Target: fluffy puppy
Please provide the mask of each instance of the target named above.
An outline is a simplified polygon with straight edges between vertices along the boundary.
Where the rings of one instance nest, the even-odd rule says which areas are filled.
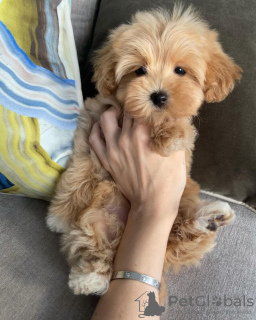
[[[118,217],[129,211],[129,203],[122,195],[109,174],[103,167],[92,149],[88,140],[92,126],[109,106],[113,105],[121,112],[127,112],[133,117],[149,126],[151,131],[151,149],[165,157],[173,150],[186,149],[187,183],[181,200],[178,214],[169,237],[165,261],[165,271],[171,266],[176,272],[183,265],[187,266],[198,263],[205,253],[214,248],[214,238],[219,227],[226,225],[234,219],[234,214],[228,204],[220,201],[215,202],[199,201],[199,185],[190,178],[190,171],[196,131],[192,123],[192,117],[196,115],[203,101],[214,102],[223,100],[233,89],[235,81],[239,79],[241,70],[223,50],[218,40],[218,34],[207,25],[190,6],[186,11],[176,5],[172,14],[160,9],[147,12],[139,12],[134,15],[130,24],[124,24],[112,31],[103,47],[95,53],[94,64],[94,78],[99,94],[96,98],[86,100],[75,135],[74,150],[67,169],[63,174],[57,186],[56,193],[52,201],[47,219],[47,223],[51,230],[63,233],[62,240],[62,250],[66,253],[71,269],[69,279],[69,285],[76,294],[104,294],[108,289],[113,269],[113,260],[124,229],[124,221]]]

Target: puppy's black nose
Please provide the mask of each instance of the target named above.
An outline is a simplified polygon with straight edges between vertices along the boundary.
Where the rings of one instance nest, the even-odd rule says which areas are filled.
[[[163,91],[158,91],[160,92],[153,92],[150,97],[154,104],[156,106],[160,108],[164,106],[168,98],[168,97],[167,93]]]

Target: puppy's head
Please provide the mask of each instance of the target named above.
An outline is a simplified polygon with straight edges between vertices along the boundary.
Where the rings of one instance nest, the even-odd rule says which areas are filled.
[[[241,68],[234,63],[232,59],[224,53],[218,39],[218,34],[207,25],[190,6],[185,12],[180,6],[175,6],[172,14],[162,10],[136,13],[130,24],[124,24],[112,31],[105,45],[97,51],[94,60],[94,80],[100,94],[104,96],[115,95],[123,105],[125,110],[133,116],[149,123],[160,122],[168,118],[187,117],[195,115],[203,101],[214,102],[223,100],[233,89],[235,80],[240,79]]]

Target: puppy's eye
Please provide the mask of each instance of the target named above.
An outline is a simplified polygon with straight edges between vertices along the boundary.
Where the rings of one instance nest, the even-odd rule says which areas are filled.
[[[138,69],[134,72],[139,76],[141,76],[147,74],[147,71],[145,67],[142,67]]]
[[[180,67],[176,67],[174,71],[176,74],[183,76],[186,74],[186,71]]]

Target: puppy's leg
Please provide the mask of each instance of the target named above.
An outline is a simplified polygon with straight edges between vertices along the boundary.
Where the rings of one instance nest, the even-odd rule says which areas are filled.
[[[75,294],[92,294],[103,295],[108,289],[110,279],[112,275],[113,261],[115,255],[123,232],[124,226],[119,220],[116,214],[106,208],[120,205],[120,194],[114,182],[105,180],[98,184],[94,191],[93,198],[90,206],[82,214],[79,221],[73,226],[71,231],[62,237],[62,249],[67,255],[71,269],[69,279],[69,285]]]
[[[119,233],[115,234],[115,239],[109,240],[108,237],[99,231],[101,225],[107,222],[105,219],[109,219],[108,222],[111,222],[107,212],[103,209],[97,208],[97,212],[95,209],[89,209],[85,214],[97,216],[97,221],[90,223],[82,228],[75,227],[67,234],[63,235],[62,240],[62,250],[67,254],[69,264],[71,268],[69,278],[69,286],[75,294],[83,294],[87,295],[91,294],[102,295],[108,290],[110,279],[112,275],[112,266],[115,253],[121,237]],[[112,221],[112,223],[117,225],[117,221]]]
[[[61,232],[67,232],[71,223],[77,219],[82,211],[89,206],[94,188],[100,180],[109,177],[109,175],[102,167],[98,159],[90,148],[90,145],[88,140],[91,129],[94,122],[100,115],[103,107],[94,99],[90,99],[87,103],[88,109],[91,105],[93,109],[97,109],[94,113],[87,110],[82,110],[79,120],[78,128],[75,133],[73,153],[69,161],[68,168],[62,175],[56,187],[56,191],[49,208],[47,219],[47,225],[52,231]]]
[[[89,206],[93,190],[98,182],[98,180],[93,169],[93,164],[90,158],[85,155],[81,157],[74,155],[69,167],[62,175],[60,180],[57,185],[55,196],[53,198],[48,210],[47,223],[48,227],[53,231],[64,233],[68,231],[71,223],[76,220],[82,211]]]
[[[170,234],[167,250],[165,264],[165,269],[168,269],[171,265],[174,271],[178,271],[183,265],[188,266],[193,264],[197,265],[204,255],[204,254],[212,250],[215,245],[214,241],[218,227],[226,225],[230,223],[234,220],[234,214],[228,204],[218,201],[217,202],[201,201],[198,196],[199,190],[199,186],[190,178],[189,178],[183,194],[180,205],[179,212]]]

